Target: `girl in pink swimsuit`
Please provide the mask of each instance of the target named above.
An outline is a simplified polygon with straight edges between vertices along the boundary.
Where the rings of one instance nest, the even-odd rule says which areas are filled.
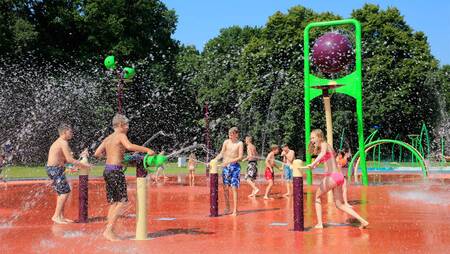
[[[358,220],[361,224],[360,228],[365,228],[369,223],[359,215],[350,207],[344,204],[342,186],[344,182],[344,175],[338,170],[333,148],[326,143],[323,132],[318,129],[311,131],[309,148],[309,152],[318,156],[308,167],[312,169],[316,168],[320,163],[324,163],[326,174],[315,194],[315,204],[317,219],[317,224],[314,228],[323,228],[322,215],[321,197],[332,189],[335,202],[337,208],[352,216]]]

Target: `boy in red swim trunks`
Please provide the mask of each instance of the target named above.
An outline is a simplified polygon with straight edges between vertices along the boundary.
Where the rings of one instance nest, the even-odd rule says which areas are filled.
[[[275,167],[279,170],[280,170],[279,166],[276,165],[275,160],[275,155],[277,155],[280,151],[279,146],[277,145],[272,145],[271,147],[271,151],[267,156],[265,161],[266,165],[265,172],[265,178],[268,182],[268,184],[265,191],[264,199],[272,199],[274,198],[269,198],[269,194],[272,187],[274,183],[274,167]]]

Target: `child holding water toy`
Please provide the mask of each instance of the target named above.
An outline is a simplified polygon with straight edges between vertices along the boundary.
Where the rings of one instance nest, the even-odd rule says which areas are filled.
[[[277,145],[271,145],[271,151],[267,156],[265,162],[266,166],[265,171],[265,178],[268,182],[268,184],[265,191],[264,199],[272,199],[274,198],[269,198],[270,191],[274,183],[274,167],[275,167],[279,170],[281,169],[276,165],[275,160],[275,155],[277,155],[280,151],[279,146]]]
[[[189,177],[189,186],[194,186],[195,182],[195,166],[196,168],[197,161],[196,157],[194,153],[191,153],[188,159],[188,163]]]
[[[107,239],[113,241],[120,240],[114,231],[114,226],[117,220],[122,213],[128,200],[127,191],[127,185],[122,165],[124,154],[126,150],[131,151],[145,153],[151,155],[155,154],[151,149],[141,146],[133,144],[129,141],[127,135],[129,127],[129,121],[123,114],[116,114],[113,119],[112,124],[115,131],[107,137],[95,151],[95,157],[99,158],[106,157],[105,169],[103,174],[106,185],[107,200],[110,205],[107,218],[107,224],[103,236]]]
[[[157,182],[161,173],[162,173],[163,179],[166,180],[169,178],[165,175],[165,169],[164,164],[160,164],[162,165],[157,165],[157,170],[155,174],[155,181]],[[159,154],[160,156],[164,156],[165,152],[163,151],[162,150]]]
[[[370,224],[359,215],[350,207],[344,204],[342,186],[344,183],[344,175],[338,170],[333,148],[328,144],[326,143],[323,132],[318,129],[314,129],[311,133],[309,148],[309,153],[317,155],[316,159],[311,164],[307,166],[312,169],[316,168],[320,163],[324,163],[326,174],[315,194],[315,204],[317,219],[317,225],[314,227],[319,229],[323,228],[322,215],[321,197],[329,191],[333,191],[333,195],[335,202],[337,208],[357,219],[361,224],[360,228],[365,228]]]
[[[233,209],[232,216],[237,216],[237,209],[238,195],[237,188],[239,188],[240,182],[240,166],[238,162],[242,160],[243,156],[243,143],[239,139],[239,132],[237,127],[233,127],[228,131],[229,139],[225,140],[222,146],[221,152],[216,156],[215,160],[223,159],[222,165],[223,169],[222,175],[223,179],[223,184],[225,200],[226,208],[224,213],[228,215],[230,207],[229,200],[229,190],[231,186],[233,196],[233,202],[234,206]]]
[[[72,139],[73,135],[72,128],[66,124],[61,124],[58,129],[59,137],[50,147],[48,155],[48,159],[46,167],[46,171],[49,177],[52,181],[52,185],[55,191],[58,195],[54,214],[51,219],[58,224],[66,224],[74,221],[64,218],[64,206],[71,190],[65,175],[65,164],[72,164],[75,168],[89,169],[91,165],[79,161],[73,158],[71,150],[68,141]]]

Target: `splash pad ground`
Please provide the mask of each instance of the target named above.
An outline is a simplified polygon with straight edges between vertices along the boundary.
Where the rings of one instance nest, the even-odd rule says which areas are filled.
[[[260,195],[255,199],[247,197],[251,189],[243,181],[239,193],[239,203],[240,213],[238,217],[224,216],[209,218],[209,188],[205,177],[199,176],[195,187],[186,186],[187,181],[184,177],[172,176],[162,184],[148,184],[148,241],[132,241],[135,234],[135,206],[136,184],[134,177],[128,177],[129,209],[119,221],[117,229],[118,234],[128,238],[118,242],[109,242],[102,237],[107,209],[103,178],[89,179],[89,224],[55,225],[50,219],[54,209],[55,197],[48,180],[14,181],[0,184],[0,253],[226,253],[290,253],[295,252],[322,253],[447,253],[450,248],[450,174],[432,175],[430,180],[423,181],[419,174],[392,174],[371,174],[369,180],[373,183],[368,187],[351,185],[349,189],[349,199],[355,210],[370,221],[369,229],[360,230],[355,222],[324,199],[324,213],[325,230],[312,230],[315,221],[314,198],[313,194],[317,185],[304,187],[304,200],[305,232],[293,232],[292,198],[281,198],[286,188],[278,178],[273,190],[276,199],[265,202]],[[70,182],[73,190],[66,206],[66,217],[73,219],[78,218],[78,181],[74,179]],[[219,197],[219,213],[223,212],[222,191]],[[257,184],[263,193],[265,186],[261,179]]]

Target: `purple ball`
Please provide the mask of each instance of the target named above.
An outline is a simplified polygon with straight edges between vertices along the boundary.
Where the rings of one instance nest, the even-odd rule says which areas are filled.
[[[353,50],[352,45],[346,36],[334,32],[330,32],[323,35],[316,40],[313,46],[312,51],[312,59],[314,64],[318,67],[320,71],[327,73],[335,73],[340,71],[350,62],[353,57]]]

